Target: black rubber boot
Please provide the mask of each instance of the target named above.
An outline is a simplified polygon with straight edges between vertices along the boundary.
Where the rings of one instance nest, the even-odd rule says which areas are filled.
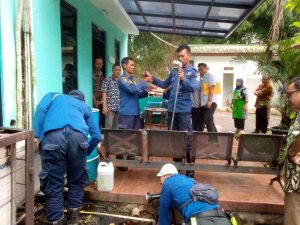
[[[80,214],[81,207],[79,208],[68,208],[67,213],[67,225],[80,225],[79,220],[80,216],[79,218],[79,212]]]
[[[60,220],[49,222],[47,222],[47,225],[63,225],[64,218],[61,218]]]

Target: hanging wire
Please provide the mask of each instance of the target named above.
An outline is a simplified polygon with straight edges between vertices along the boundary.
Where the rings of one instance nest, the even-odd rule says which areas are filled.
[[[178,48],[178,46],[176,46],[166,41],[154,34],[155,33],[150,32],[150,34],[154,36],[156,38],[168,45],[175,48]]]

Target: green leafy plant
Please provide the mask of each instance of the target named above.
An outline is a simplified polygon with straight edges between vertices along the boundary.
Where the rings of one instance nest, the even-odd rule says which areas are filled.
[[[288,102],[288,100],[285,94],[285,91],[290,81],[292,80],[300,74],[300,50],[292,48],[291,46],[293,42],[290,38],[289,40],[284,40],[272,45],[271,44],[267,45],[264,53],[256,52],[255,51],[250,54],[243,54],[238,56],[234,58],[234,62],[244,62],[249,60],[257,62],[257,69],[260,74],[264,74],[269,76],[274,84],[278,92],[280,97],[275,106],[281,113],[281,120],[280,129],[287,129],[290,125],[290,115],[291,111]]]
[[[287,0],[286,7],[286,8],[290,10],[290,12],[291,12],[297,15],[299,20],[300,10],[300,0]],[[298,32],[297,34],[296,32],[294,39],[293,39],[295,43],[296,44],[300,44],[300,32]],[[300,29],[300,21],[296,21],[292,23],[291,26],[295,27],[299,29]]]

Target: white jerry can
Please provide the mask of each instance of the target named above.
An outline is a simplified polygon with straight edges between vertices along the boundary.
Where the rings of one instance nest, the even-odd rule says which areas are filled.
[[[98,166],[97,173],[97,189],[100,191],[106,191],[108,192],[113,190],[114,186],[114,167],[112,163],[113,162],[108,163],[104,162],[100,162]]]

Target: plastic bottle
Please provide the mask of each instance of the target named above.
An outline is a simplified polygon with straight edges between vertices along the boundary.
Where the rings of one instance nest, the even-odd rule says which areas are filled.
[[[100,162],[98,166],[97,173],[98,171],[97,178],[97,189],[100,191],[106,191],[108,192],[113,190],[114,186],[114,167],[112,163]]]

